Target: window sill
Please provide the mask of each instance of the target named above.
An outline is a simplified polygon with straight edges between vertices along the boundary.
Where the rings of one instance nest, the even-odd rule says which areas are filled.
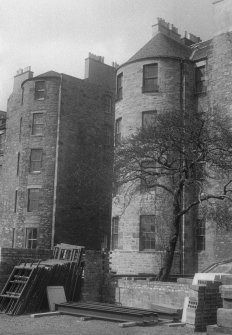
[[[42,101],[46,99],[44,98],[36,98],[33,100],[38,101]]]
[[[41,174],[41,171],[33,171],[29,173],[32,175],[36,175]]]
[[[149,95],[150,94],[151,95],[156,94],[161,92],[159,90],[149,91],[142,89],[142,94],[146,94]]]
[[[205,90],[206,91],[196,92],[193,94],[196,96],[206,96],[207,95],[207,91]]]
[[[149,249],[145,249],[143,250],[139,250],[139,252],[144,253],[163,253],[166,251],[164,250]]]

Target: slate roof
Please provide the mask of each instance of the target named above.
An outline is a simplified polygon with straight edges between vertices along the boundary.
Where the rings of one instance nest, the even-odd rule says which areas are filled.
[[[211,45],[212,39],[192,45],[191,47],[193,51],[192,50],[192,54],[190,58],[192,61],[196,61],[202,59],[207,58],[209,53],[211,49]]]
[[[51,70],[51,71],[46,72],[35,77],[60,77],[60,74],[57,72]]]
[[[192,52],[191,48],[183,44],[176,41],[168,36],[163,34],[164,33],[158,33],[133,56],[129,59],[126,63],[146,58],[155,57],[168,57],[185,58],[189,58]]]

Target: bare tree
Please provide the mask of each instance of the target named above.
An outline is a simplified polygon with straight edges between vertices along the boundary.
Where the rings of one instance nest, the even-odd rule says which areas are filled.
[[[115,177],[119,186],[135,184],[139,181],[148,189],[156,189],[168,194],[172,208],[172,218],[170,224],[170,233],[169,240],[166,250],[164,263],[158,275],[158,280],[166,280],[170,272],[181,226],[181,218],[198,205],[211,199],[232,201],[232,131],[230,119],[215,107],[214,111],[183,116],[183,114],[175,111],[165,111],[159,113],[154,123],[146,127],[137,130],[136,133],[125,139],[116,147],[115,164]],[[218,187],[210,188],[207,184],[210,179],[215,183],[220,180]]]

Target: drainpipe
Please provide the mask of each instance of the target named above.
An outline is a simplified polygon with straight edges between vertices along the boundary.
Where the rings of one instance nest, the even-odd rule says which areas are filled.
[[[60,76],[59,92],[58,101],[57,120],[57,126],[56,145],[55,165],[54,182],[53,199],[53,203],[52,222],[52,229],[51,244],[51,248],[55,247],[54,246],[55,226],[56,211],[56,207],[57,193],[56,195],[57,189],[58,167],[59,144],[60,128],[60,118],[61,110],[62,90],[62,85],[63,77],[61,73]]]
[[[185,102],[186,104],[185,97],[186,94],[185,89],[185,76],[184,71],[185,71],[184,67],[185,63],[183,59],[181,59],[180,62],[180,109],[181,113],[183,116],[183,121],[185,125]],[[181,271],[184,276],[185,272],[185,215],[183,215],[182,217],[182,221],[181,228],[182,226],[181,247],[182,254],[181,257]],[[182,209],[184,209],[185,199],[185,185],[183,186],[182,201]]]

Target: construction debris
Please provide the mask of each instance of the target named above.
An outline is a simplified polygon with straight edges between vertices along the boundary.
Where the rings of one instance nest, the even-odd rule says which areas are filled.
[[[217,324],[210,326],[207,327],[207,334],[211,335],[212,334],[216,334],[214,335],[221,334],[232,334],[232,285],[221,285],[220,290],[221,296],[223,300],[223,308],[219,308],[217,312]]]
[[[66,297],[68,301],[77,301],[79,297],[80,291],[81,280],[84,264],[82,261],[82,255],[84,251],[83,247],[68,248],[67,245],[59,245],[56,250],[55,259],[51,259],[46,261],[35,263],[27,263],[15,266],[9,278],[0,295],[0,312],[12,315],[17,315],[25,313],[35,313],[41,310],[46,300],[46,306],[47,308],[46,293],[46,286],[63,286],[64,288]]]
[[[56,310],[63,314],[92,317],[98,319],[104,319],[116,321],[127,322],[143,322],[148,323],[146,322],[158,323],[158,314],[151,310],[139,309],[137,308],[123,307],[111,304],[106,304],[94,302],[88,303],[83,303],[68,303],[56,304]]]
[[[189,301],[186,313],[186,325],[191,327],[196,331],[205,331],[207,326],[208,325],[212,325],[216,323],[217,317],[217,309],[222,307],[222,302],[221,297],[219,291],[220,282],[200,281],[198,285],[192,285],[192,289],[195,296],[189,297]]]

